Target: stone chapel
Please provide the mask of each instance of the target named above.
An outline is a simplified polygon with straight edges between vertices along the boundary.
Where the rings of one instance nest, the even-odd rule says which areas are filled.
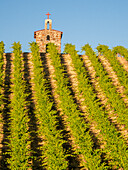
[[[58,48],[59,53],[61,53],[61,40],[63,33],[63,32],[56,30],[52,29],[52,21],[53,20],[49,19],[49,15],[52,15],[48,13],[45,15],[47,15],[47,19],[45,19],[45,29],[39,30],[34,32],[34,38],[35,38],[40,50],[38,51],[45,53],[47,52],[47,44],[50,42],[55,44]]]

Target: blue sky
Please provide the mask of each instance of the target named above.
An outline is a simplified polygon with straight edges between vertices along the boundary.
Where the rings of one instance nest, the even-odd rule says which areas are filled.
[[[0,41],[4,41],[5,45],[5,51],[10,52],[12,51],[11,47],[14,41],[18,42],[19,40],[22,45],[22,51],[25,52],[29,51],[29,47],[28,42],[35,41],[34,36],[34,31],[44,29],[44,20],[48,17],[45,15],[48,11],[51,15],[50,17],[53,21],[53,29],[55,29],[63,32],[62,43],[62,53],[64,49],[64,44],[69,43],[76,45],[76,49],[80,51],[82,46],[87,43],[91,45],[94,50],[99,43],[107,45],[111,48],[116,46],[121,45],[128,48],[128,0],[0,0]]]

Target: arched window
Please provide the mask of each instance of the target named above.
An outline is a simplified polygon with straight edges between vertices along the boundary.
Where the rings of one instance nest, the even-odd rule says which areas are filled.
[[[50,41],[50,37],[51,36],[47,35],[47,41]]]
[[[49,30],[49,20],[47,23],[47,30]]]

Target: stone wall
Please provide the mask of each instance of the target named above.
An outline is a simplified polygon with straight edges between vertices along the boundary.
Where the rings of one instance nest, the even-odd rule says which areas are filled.
[[[46,47],[49,42],[54,43],[58,48],[59,53],[61,53],[61,41],[62,33],[61,31],[53,30],[47,29],[49,30],[44,29],[43,30],[35,31],[34,34],[35,39],[36,37],[36,42],[38,43],[40,50],[40,52],[42,52],[46,53]],[[50,37],[47,37],[48,36]]]

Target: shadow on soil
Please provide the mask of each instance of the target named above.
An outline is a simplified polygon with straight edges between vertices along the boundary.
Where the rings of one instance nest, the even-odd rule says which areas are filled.
[[[2,154],[0,162],[0,169],[3,170],[8,170],[7,165],[7,158],[9,158],[8,149],[9,149],[7,143],[8,141],[9,143],[8,137],[10,133],[9,129],[10,115],[10,109],[9,105],[11,102],[10,103],[10,98],[11,90],[10,92],[11,84],[10,78],[11,76],[11,53],[7,53],[5,56],[6,63],[5,66],[5,73],[3,89],[3,109],[2,113],[3,121],[3,134],[2,147],[1,151],[2,149]]]

